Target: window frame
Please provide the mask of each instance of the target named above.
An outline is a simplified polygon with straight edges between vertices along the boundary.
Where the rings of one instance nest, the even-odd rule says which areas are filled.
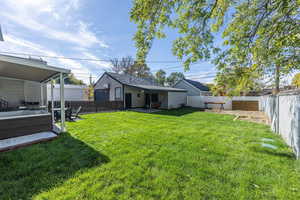
[[[115,99],[121,99],[121,94],[122,92],[121,87],[115,87]],[[117,91],[119,88],[119,97],[118,97],[117,93],[118,95]]]

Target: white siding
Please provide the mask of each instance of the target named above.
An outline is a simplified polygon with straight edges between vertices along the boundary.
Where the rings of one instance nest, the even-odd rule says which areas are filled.
[[[46,88],[44,84],[43,85],[37,82],[31,82],[25,81],[24,84],[24,91],[25,101],[30,102],[41,102],[42,100],[41,95],[43,95],[43,103],[45,106],[47,95],[47,93]],[[43,90],[42,88],[43,86]]]
[[[200,90],[187,83],[186,81],[182,80],[178,82],[174,87],[176,88],[183,89],[187,90],[187,96],[196,96],[200,95]]]
[[[65,101],[88,101],[88,86],[72,85],[64,85],[65,87],[64,93],[65,99]],[[54,101],[59,101],[60,99],[60,85],[58,84],[56,84],[53,91],[54,95]],[[51,86],[49,83],[47,86],[47,95],[48,101],[51,101]]]
[[[136,88],[125,86],[125,94],[127,93],[131,93],[132,97],[132,105],[133,109],[135,107],[144,107],[145,105],[145,95],[143,91],[143,90]],[[138,97],[138,94],[140,94],[140,97]]]
[[[107,89],[107,87],[108,85],[110,89],[109,94],[109,99],[110,101],[123,100],[123,91],[122,84],[121,84],[117,81],[113,79],[109,76],[106,73],[99,81],[95,86],[95,89]],[[120,87],[121,89],[121,99],[115,99],[115,89],[116,87]]]
[[[25,100],[24,95],[24,81],[20,80],[5,79],[1,78],[0,79],[0,98],[2,98],[9,102],[9,106],[14,107],[20,105],[21,101],[23,101]]]
[[[42,92],[40,83],[36,82],[27,81],[0,77],[0,97],[9,102],[9,106],[11,107],[15,107],[20,105],[22,101],[35,102],[41,102],[41,96]],[[46,101],[46,91],[44,88],[43,92],[44,96],[44,104]]]
[[[186,105],[186,103],[187,93],[185,92],[168,92],[168,109],[178,108],[182,106],[183,104]]]

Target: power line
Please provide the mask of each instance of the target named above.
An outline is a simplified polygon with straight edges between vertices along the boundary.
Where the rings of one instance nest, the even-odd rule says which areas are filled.
[[[186,77],[188,78],[197,80],[201,79],[205,79],[216,78],[213,76],[205,76],[203,77],[194,77],[190,78],[192,77]]]
[[[46,58],[61,59],[75,60],[84,61],[95,61],[110,62],[110,59],[107,60],[103,59],[99,59],[83,58],[71,57],[55,56],[43,55],[33,54],[19,53],[15,52],[11,52],[1,51],[0,53],[7,54],[19,55],[28,56],[42,57]],[[179,63],[183,61],[181,61],[146,61],[146,63]]]
[[[156,69],[158,70],[151,70],[151,72],[156,72],[162,69],[162,70],[173,69],[180,69],[178,68],[183,69],[183,66],[181,65],[177,66],[171,67]],[[197,65],[195,64],[200,64],[200,62],[196,62],[198,63],[194,63],[190,64],[190,66]]]
[[[198,75],[184,75],[187,77],[196,77],[194,78],[200,77],[204,77],[208,76],[213,77],[211,76],[215,77],[217,75],[213,74],[200,74]]]
[[[65,59],[72,60],[87,61],[91,61],[106,62],[110,62],[110,60],[103,59],[99,59],[83,58],[72,57],[54,56],[43,55],[33,54],[21,53],[13,52],[1,51],[0,53],[9,54],[17,55],[30,56],[40,57],[56,59]],[[182,61],[180,61],[146,61],[146,63],[178,63]],[[177,66],[174,66],[165,68],[161,68],[162,70],[177,69],[181,69],[184,67],[181,65]],[[152,72],[156,72],[160,70],[161,69],[156,69],[158,70],[149,70]],[[200,63],[198,62],[196,63],[189,64],[191,65],[189,66],[195,65]],[[104,69],[98,69],[104,71],[106,70]],[[78,74],[77,72],[76,74]]]

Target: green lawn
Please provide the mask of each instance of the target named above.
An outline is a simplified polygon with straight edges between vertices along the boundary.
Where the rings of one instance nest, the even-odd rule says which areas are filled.
[[[291,151],[278,136],[270,132],[267,126],[241,121],[233,121],[233,116],[201,112],[190,109],[183,109],[152,114],[148,114],[132,112],[120,112],[84,115],[80,121],[68,123],[68,133],[61,135],[57,140],[0,154],[0,199],[95,199],[164,199],[295,199],[300,199],[300,163],[295,160]],[[275,140],[267,142],[278,147],[278,149],[272,149],[261,146],[262,138],[269,138]]]

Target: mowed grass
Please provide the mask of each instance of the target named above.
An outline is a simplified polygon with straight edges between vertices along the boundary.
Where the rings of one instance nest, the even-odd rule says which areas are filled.
[[[299,162],[295,160],[291,151],[283,142],[279,136],[270,132],[268,126],[242,121],[233,121],[233,116],[201,112],[191,109],[179,109],[181,110],[165,111],[154,114],[148,114],[132,112],[120,112],[91,114],[82,116],[83,120],[68,123],[68,132],[53,141],[0,154],[0,199],[101,199],[193,199],[300,199],[300,177]],[[274,139],[266,142],[278,147],[277,150],[261,146],[263,138]]]

